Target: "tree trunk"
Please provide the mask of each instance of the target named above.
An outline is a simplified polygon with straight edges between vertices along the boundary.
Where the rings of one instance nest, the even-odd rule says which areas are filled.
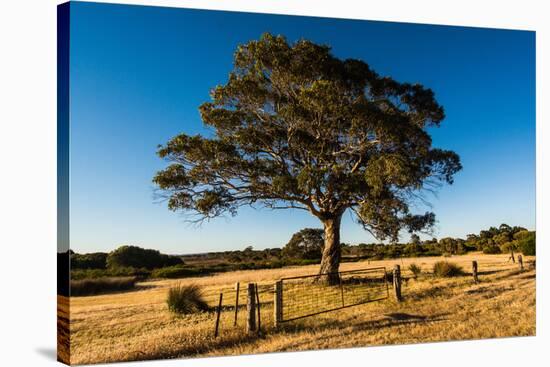
[[[322,279],[328,282],[329,285],[339,284],[339,273],[338,275],[341,254],[340,239],[340,224],[342,215],[340,214],[329,219],[323,220],[324,230],[324,247],[322,255],[320,270],[320,274],[323,274]]]

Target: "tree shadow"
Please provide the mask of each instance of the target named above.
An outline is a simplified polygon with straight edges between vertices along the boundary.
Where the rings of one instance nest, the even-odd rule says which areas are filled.
[[[423,320],[427,319],[427,316],[420,315],[416,315],[404,313],[392,313],[388,314],[385,314],[386,317],[395,320],[403,321],[404,320]]]
[[[536,279],[536,274],[527,274],[529,275],[521,276],[520,279]]]
[[[368,330],[377,330],[381,328],[387,328],[399,325],[416,324],[426,323],[446,320],[448,313],[444,313],[428,316],[403,313],[391,313],[387,314],[384,314],[384,317],[376,320],[369,320],[351,325],[352,332]],[[313,327],[316,329],[335,328],[341,330],[350,326],[350,321],[332,320],[328,320]],[[281,327],[281,330],[287,333],[297,333],[303,331],[313,329],[310,325],[299,323],[291,325],[285,324]]]
[[[450,290],[446,287],[442,286],[437,286],[437,285],[426,289],[408,294],[406,298],[410,298],[414,300],[421,300],[426,298],[427,297],[436,297],[441,296],[447,293]]]
[[[314,337],[320,342],[326,341],[335,338],[330,333],[330,329],[337,330],[339,338],[350,336],[358,332],[366,332],[407,325],[423,324],[447,320],[448,313],[443,313],[429,316],[403,313],[385,313],[382,318],[373,320],[366,320],[362,322],[339,320],[327,320],[313,326],[303,323],[282,324],[277,330],[271,326],[265,328],[258,334],[247,334],[243,332],[233,333],[224,336],[223,330],[220,336],[212,339],[207,343],[196,344],[169,351],[156,351],[155,353],[131,356],[128,361],[174,358],[183,358],[195,357],[213,350],[222,351],[227,348],[232,348],[238,345],[242,347],[256,343],[258,340],[270,335],[283,333],[291,335],[306,331],[313,333],[328,330],[330,335],[318,336]],[[294,350],[310,342],[306,340],[292,345],[288,350]]]
[[[443,313],[429,316],[400,313],[391,313],[389,314],[384,314],[384,318],[373,320],[369,320],[351,325],[351,326],[344,321],[338,321],[336,320],[324,323],[315,328],[315,330],[329,328],[338,329],[338,338],[343,338],[354,335],[358,332],[363,332],[378,331],[389,328],[403,326],[418,325],[448,320],[449,313]],[[303,331],[313,329],[309,326],[303,325],[302,326],[296,325],[292,328],[284,328],[285,332],[290,333],[297,333]],[[321,342],[333,339],[334,335],[317,336],[316,341]],[[302,345],[309,344],[309,339],[302,342],[292,345],[292,349],[298,348]]]
[[[496,280],[501,280],[515,276],[521,274],[525,272],[525,270],[515,269],[511,270],[510,269],[506,270],[503,270],[504,274],[497,276],[499,277],[493,278]]]
[[[478,271],[478,275],[482,276],[495,274],[507,271],[508,270],[487,270],[485,271]],[[469,273],[470,276],[472,276],[472,273]]]

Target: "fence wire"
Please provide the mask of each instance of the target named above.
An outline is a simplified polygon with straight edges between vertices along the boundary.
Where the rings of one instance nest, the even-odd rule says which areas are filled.
[[[389,291],[385,267],[339,272],[339,282],[332,286],[321,280],[323,275],[314,275],[286,278],[281,279],[282,283],[282,322],[290,321],[365,303],[388,298]]]
[[[214,327],[220,294],[223,293],[218,329],[218,334],[222,335],[230,331],[235,332],[244,332],[246,328],[247,314],[247,296],[248,298],[247,287],[248,283],[240,283],[238,295],[235,286],[231,287],[227,287],[204,294],[204,298],[212,308],[212,326]],[[256,317],[256,324],[260,319],[260,325],[262,329],[273,324],[273,283],[267,283],[263,284],[255,283],[257,287],[259,306],[257,301],[255,301],[256,305],[255,309]]]
[[[288,321],[296,319],[380,299],[387,298],[387,286],[384,267],[343,272],[339,272],[341,283],[335,286],[331,286],[315,281],[320,275],[313,275],[282,279],[283,285],[283,321]],[[229,333],[241,333],[246,330],[247,316],[247,289],[248,283],[240,283],[238,293],[235,284],[223,286],[216,289],[210,289],[202,293],[202,299],[209,305],[209,310],[200,317],[212,325],[212,335],[214,335],[215,325],[218,310],[220,294],[223,293],[218,326],[218,335],[223,335]],[[164,310],[166,301],[161,301],[146,305],[129,305],[124,308],[132,311],[123,319],[99,325],[83,325],[78,321],[71,320],[71,332],[85,332],[97,329],[108,329],[112,330],[131,324],[141,325],[145,323],[166,322],[166,313],[157,311]],[[256,324],[260,319],[260,326],[264,331],[274,325],[274,319],[273,315],[275,294],[273,282],[256,283],[260,310],[256,301]],[[136,319],[132,319],[137,315],[153,311],[159,312],[153,316]],[[185,322],[187,316],[181,320]],[[174,322],[180,320],[175,317]]]

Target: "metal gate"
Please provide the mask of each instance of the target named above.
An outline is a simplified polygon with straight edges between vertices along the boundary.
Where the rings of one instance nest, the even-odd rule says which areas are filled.
[[[275,315],[276,323],[286,322],[366,303],[389,298],[389,287],[385,267],[363,269],[338,272],[339,282],[334,286],[318,280],[329,274],[318,274],[283,278],[276,284],[275,293]]]

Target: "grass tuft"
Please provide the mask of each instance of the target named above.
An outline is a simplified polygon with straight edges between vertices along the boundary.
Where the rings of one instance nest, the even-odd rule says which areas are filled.
[[[452,277],[464,275],[463,268],[458,265],[445,261],[439,261],[433,264],[433,275],[440,277]]]
[[[196,285],[192,284],[184,286],[179,284],[174,287],[170,288],[168,293],[167,302],[169,310],[177,314],[190,314],[209,310],[209,306],[204,299],[201,289]]]
[[[415,279],[416,278],[421,274],[422,270],[420,266],[415,263],[412,263],[408,266],[409,272],[410,270],[413,275]]]

